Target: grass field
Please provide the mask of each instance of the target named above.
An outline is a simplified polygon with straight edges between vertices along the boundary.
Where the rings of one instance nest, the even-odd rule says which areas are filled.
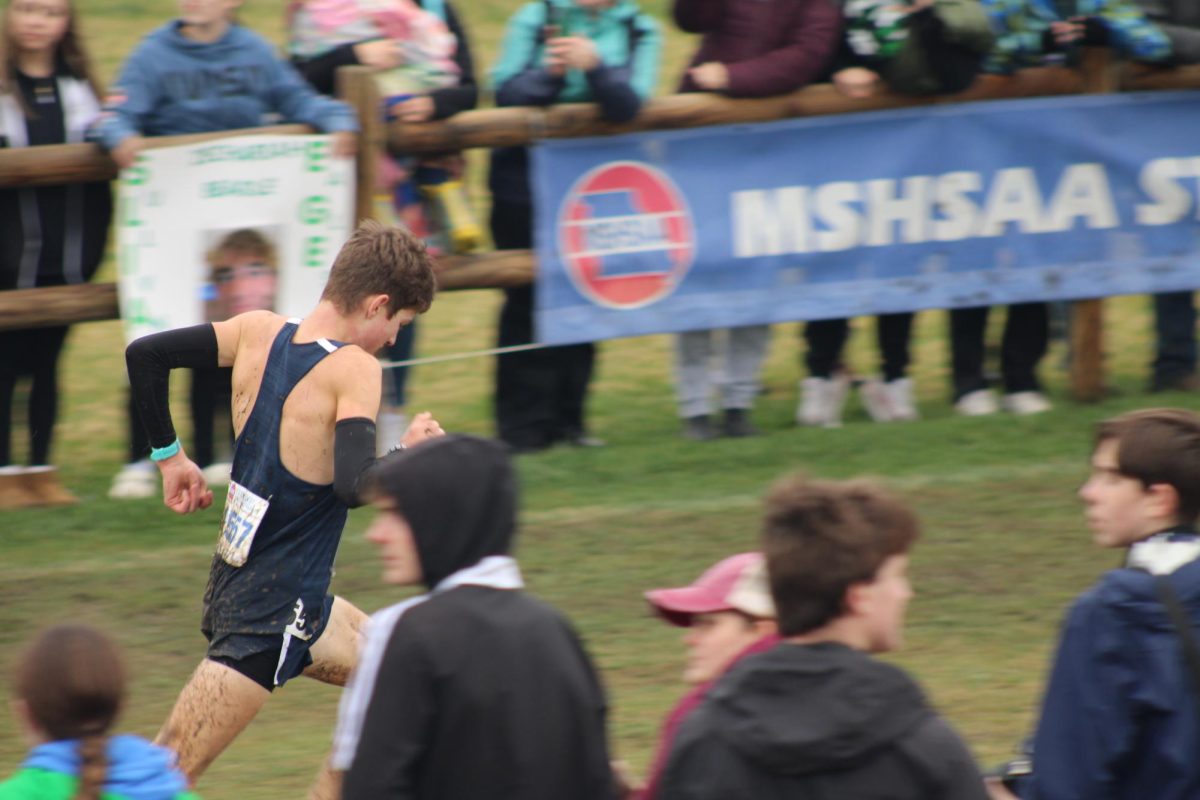
[[[1193,396],[1142,394],[1149,354],[1147,302],[1139,297],[1108,302],[1108,367],[1114,398],[1094,406],[1076,406],[1065,398],[1062,343],[1055,346],[1042,369],[1058,408],[1036,418],[959,419],[949,409],[945,314],[924,313],[917,324],[914,358],[924,421],[905,425],[873,426],[854,403],[841,430],[799,430],[792,423],[800,349],[796,325],[777,326],[757,418],[763,437],[692,444],[679,438],[670,385],[670,341],[662,336],[606,343],[592,399],[593,428],[611,444],[598,451],[557,450],[520,460],[525,496],[519,554],[531,589],[571,615],[601,666],[612,704],[613,749],[640,770],[647,763],[661,717],[681,692],[679,633],[649,618],[640,594],[648,588],[685,582],[724,554],[754,548],[758,499],[772,478],[795,468],[828,478],[874,474],[912,500],[924,520],[924,537],[913,558],[916,599],[910,608],[907,647],[891,657],[915,673],[985,764],[1003,758],[1028,728],[1063,607],[1118,556],[1091,548],[1073,492],[1083,477],[1092,423],[1122,410],[1153,404],[1195,405]],[[134,673],[133,693],[122,727],[152,736],[204,649],[198,626],[201,596],[219,511],[177,518],[155,501],[113,503],[104,493],[124,454],[122,337],[116,322],[75,326],[62,368],[66,388],[56,453],[67,484],[85,499],[77,508],[0,512],[0,674],[7,675],[19,643],[44,622],[80,620],[104,626],[126,646]],[[284,689],[199,784],[206,799],[301,797],[328,746],[338,691],[299,679]],[[485,361],[458,361],[419,369],[413,385],[414,409],[434,409],[447,429],[488,433],[491,364]],[[106,79],[139,36],[171,15],[165,0],[81,0],[86,33]],[[497,298],[491,292],[445,295],[421,323],[421,354],[445,354],[485,347],[492,341]],[[360,535],[370,515],[352,513],[340,555],[334,589],[369,611],[394,602],[400,594],[380,584],[374,553]],[[490,64],[512,2],[476,0],[461,4],[483,64]],[[243,20],[281,42],[280,4],[248,3]],[[862,320],[852,341],[851,361],[864,374],[875,368],[872,323]],[[10,718],[0,715],[0,775],[14,768],[24,750]],[[692,43],[669,31],[664,87],[671,84]],[[666,0],[648,4],[661,18]]]

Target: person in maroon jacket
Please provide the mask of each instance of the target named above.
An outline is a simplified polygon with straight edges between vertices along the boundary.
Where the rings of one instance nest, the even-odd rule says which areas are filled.
[[[735,663],[750,655],[770,649],[779,642],[762,554],[757,552],[748,552],[728,557],[714,565],[689,586],[649,591],[644,595],[658,615],[668,623],[688,629],[683,639],[688,651],[682,679],[692,687],[679,701],[664,722],[657,751],[644,789],[631,795],[639,800],[653,800],[676,733],[687,715],[701,703],[713,683]]]
[[[682,92],[711,91],[734,97],[762,97],[787,93],[802,87],[821,76],[839,45],[841,22],[840,10],[827,0],[674,0],[673,17],[681,30],[702,35],[701,43],[679,85]],[[684,421],[684,437],[695,440],[709,440],[719,435],[748,436],[757,433],[748,416],[759,391],[761,365],[768,346],[770,327],[765,324],[728,329],[719,384],[723,419],[719,430],[710,419],[713,389],[711,362],[714,352],[715,330],[693,330],[678,334],[676,345],[677,391],[680,415]]]

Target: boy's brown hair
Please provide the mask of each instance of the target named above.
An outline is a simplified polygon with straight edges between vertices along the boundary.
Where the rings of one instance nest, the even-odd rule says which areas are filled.
[[[432,261],[422,242],[401,228],[385,225],[373,220],[364,220],[342,247],[335,260],[321,298],[330,301],[342,314],[349,314],[368,296],[383,294],[389,295],[388,316],[393,316],[402,309],[413,309],[423,314],[431,305],[437,287]]]
[[[1117,445],[1117,469],[1120,474],[1138,480],[1146,487],[1156,484],[1166,484],[1175,489],[1178,497],[1178,523],[1192,525],[1200,514],[1200,415],[1183,409],[1155,408],[1134,411],[1100,422],[1096,429],[1095,447],[1106,441],[1115,441]]]
[[[846,591],[852,584],[872,581],[887,558],[907,553],[919,535],[919,523],[912,510],[877,484],[861,480],[840,482],[811,480],[800,473],[780,479],[766,496],[762,540],[771,591],[775,603],[780,634],[785,637],[803,634],[819,628],[843,614]]]

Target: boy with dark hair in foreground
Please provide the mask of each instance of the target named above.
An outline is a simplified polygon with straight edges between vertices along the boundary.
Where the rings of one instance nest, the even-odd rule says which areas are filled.
[[[770,651],[742,659],[710,690],[706,702],[684,722],[663,779],[659,800],[727,800],[777,797],[939,800],[986,798],[985,788],[968,750],[952,729],[931,709],[917,685],[901,669],[869,657],[901,646],[905,607],[912,595],[907,575],[909,549],[918,536],[918,520],[908,508],[876,486],[865,482],[815,482],[796,475],[778,482],[766,499],[763,544],[782,642]]]

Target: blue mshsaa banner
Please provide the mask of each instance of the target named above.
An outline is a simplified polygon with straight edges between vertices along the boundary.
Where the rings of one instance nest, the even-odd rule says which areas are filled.
[[[1195,92],[1003,101],[546,143],[534,148],[539,341],[560,343],[707,328],[916,310],[1199,288],[1200,96]]]

